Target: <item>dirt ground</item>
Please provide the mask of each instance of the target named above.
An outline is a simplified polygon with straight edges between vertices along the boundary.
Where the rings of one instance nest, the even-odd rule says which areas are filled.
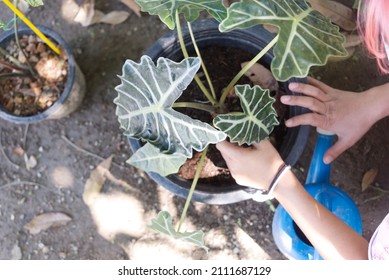
[[[208,255],[201,250],[182,244],[174,243],[153,233],[146,226],[159,210],[167,209],[178,219],[184,204],[184,199],[176,197],[149,179],[147,175],[124,163],[131,153],[126,139],[121,133],[115,114],[115,107],[112,101],[117,96],[114,88],[118,83],[122,65],[127,58],[137,60],[152,43],[167,30],[158,19],[144,14],[140,18],[130,11],[131,15],[124,23],[115,26],[101,24],[85,27],[68,20],[61,13],[62,5],[70,3],[66,0],[56,1],[45,1],[44,7],[34,9],[29,16],[35,24],[45,25],[57,31],[72,47],[78,64],[84,73],[87,84],[86,96],[80,108],[67,118],[27,125],[16,125],[0,119],[0,144],[4,153],[0,153],[0,259],[126,259],[149,260],[166,257],[173,259],[285,259],[274,243],[271,227],[273,212],[268,204],[249,201],[228,205],[206,205],[193,202],[188,211],[187,228],[203,229],[206,233],[205,238],[210,250]],[[389,119],[384,119],[375,125],[357,144],[347,151],[332,164],[331,182],[346,191],[358,205],[363,221],[363,235],[368,239],[389,210],[389,178],[386,173],[389,168],[388,131]],[[345,90],[359,91],[389,81],[377,73],[374,61],[368,58],[361,48],[349,59],[312,70],[312,74],[332,86]],[[88,206],[83,200],[84,186],[92,171],[104,159],[114,154],[111,172],[121,183],[107,180],[101,193]],[[63,213],[71,218],[70,222],[58,227],[52,227],[32,235],[24,226],[39,214],[53,212]],[[316,138],[313,128],[306,149],[294,169],[299,178],[304,182]],[[361,183],[363,175],[374,167],[379,172],[372,186],[362,193]],[[98,9],[106,12],[116,9],[129,10],[118,1],[96,1]],[[23,148],[27,155],[36,159],[37,165],[27,169],[25,158],[14,153],[17,147]],[[4,20],[11,17],[4,4],[0,4],[0,18]]]

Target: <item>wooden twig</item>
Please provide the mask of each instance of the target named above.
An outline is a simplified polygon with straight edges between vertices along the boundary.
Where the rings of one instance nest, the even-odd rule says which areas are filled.
[[[88,151],[78,146],[72,142],[64,135],[61,136],[61,137],[64,141],[75,149],[81,152],[85,153],[85,154],[98,159],[102,161],[106,159],[98,155]],[[122,168],[124,167],[114,162],[111,163],[117,167]]]
[[[376,190],[382,193],[389,194],[389,191],[387,190],[382,189],[378,187],[371,186],[371,190],[372,189]]]
[[[23,137],[23,141],[22,146],[23,144],[23,148],[26,152],[27,149],[26,144],[29,127],[29,124],[27,123],[25,127],[24,135]]]
[[[0,189],[3,189],[8,188],[13,186],[22,185],[26,185],[42,187],[48,189],[47,187],[41,184],[35,182],[25,181],[13,181],[15,182],[8,183],[4,185],[0,186]]]
[[[5,152],[2,144],[2,131],[0,127],[0,148],[1,152],[10,165],[11,165],[16,169],[18,170],[20,167],[9,159],[9,158]]]

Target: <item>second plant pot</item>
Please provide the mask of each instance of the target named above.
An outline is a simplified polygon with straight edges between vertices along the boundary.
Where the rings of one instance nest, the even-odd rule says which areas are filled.
[[[242,30],[235,30],[231,32],[221,33],[218,28],[218,24],[215,20],[199,20],[192,24],[192,28],[198,47],[202,49],[210,47],[225,47],[239,49],[248,53],[253,56],[259,53],[274,37],[271,33],[259,26],[253,28]],[[200,180],[198,184],[191,200],[209,204],[229,204],[251,199],[253,195],[252,190],[238,185],[232,180],[230,182],[224,183],[211,184]],[[309,133],[309,126],[302,126],[289,129],[284,128],[283,138],[278,150],[287,164],[293,165],[297,162],[305,147]],[[145,53],[155,61],[160,57],[165,57],[175,61],[180,61],[183,57],[179,44],[176,32],[173,31],[168,33],[155,42]],[[176,195],[185,198],[187,197],[191,184],[191,180],[186,180],[177,175],[172,175],[165,177],[150,171],[149,175],[154,181]],[[297,107],[286,107],[288,117],[292,117],[306,112],[305,108]],[[293,92],[290,92],[287,85],[293,81],[305,82],[305,79],[292,79],[286,82],[279,83],[279,87],[287,94],[297,94]],[[268,68],[273,58],[272,50],[262,57],[260,63]],[[184,28],[183,32],[185,41],[189,52],[194,50],[188,31]],[[130,147],[134,152],[140,148],[142,144],[139,140],[129,138]]]
[[[85,79],[83,74],[75,60],[70,47],[60,35],[48,28],[42,26],[38,26],[38,29],[50,39],[53,43],[60,45],[60,47],[66,54],[68,63],[67,78],[64,88],[55,102],[48,108],[36,114],[30,115],[17,115],[7,110],[4,106],[0,104],[0,117],[5,120],[15,123],[33,123],[42,121],[48,119],[58,119],[66,116],[75,111],[81,104],[85,94]],[[0,36],[0,45],[3,49],[10,41],[15,39],[15,34],[12,30],[5,33]],[[26,26],[20,26],[18,29],[18,35],[20,39],[23,35],[31,36],[35,36],[32,30]]]

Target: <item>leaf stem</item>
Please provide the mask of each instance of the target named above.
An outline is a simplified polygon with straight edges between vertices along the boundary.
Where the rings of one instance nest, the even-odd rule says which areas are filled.
[[[8,73],[4,74],[0,74],[0,79],[9,78],[24,77],[28,77],[31,75],[28,73],[29,74],[25,73]]]
[[[181,48],[185,58],[188,58],[189,56],[188,52],[185,45],[182,30],[181,25],[180,23],[178,11],[176,11],[176,18],[177,32],[180,45]],[[218,103],[214,97],[213,99],[213,97],[206,88],[200,79],[197,74],[196,74],[194,78],[199,87],[206,97],[212,104],[212,105],[216,106]]]
[[[212,80],[211,80],[208,72],[204,62],[203,61],[201,54],[196,42],[193,31],[192,30],[191,24],[189,21],[187,24],[190,36],[192,41],[197,55],[201,60],[202,69],[203,69],[205,75],[210,89],[213,97],[216,101],[216,94],[213,85]]]
[[[21,68],[16,65],[14,65],[10,63],[0,60],[0,66],[2,66],[7,69],[16,71],[20,72],[24,72],[26,69]]]
[[[14,64],[18,67],[25,70],[28,70],[28,67],[22,64],[14,57],[8,52],[4,49],[0,47],[0,54],[1,54],[6,58],[8,59]]]
[[[14,14],[14,25],[15,41],[19,49],[23,54],[26,60],[26,63],[31,74],[34,78],[37,78],[37,75],[29,61],[25,51],[21,48],[19,40],[18,31],[17,16],[15,12]],[[16,6],[17,6],[19,1],[17,0],[16,2]]]
[[[231,90],[242,76],[260,59],[277,43],[279,36],[280,35],[278,35],[273,38],[273,40],[260,52],[244,67],[241,70],[233,79],[225,89],[219,102],[220,107],[223,107],[225,101],[228,95]]]
[[[175,102],[172,107],[175,108],[191,108],[200,110],[205,111],[211,113],[215,113],[215,111],[214,107],[209,105],[193,102]]]
[[[184,206],[183,212],[182,212],[178,227],[177,232],[180,232],[181,227],[185,219],[188,208],[194,192],[196,186],[202,170],[204,164],[205,158],[206,155],[208,150],[208,146],[206,146],[206,147],[203,151],[199,161],[198,164],[196,172],[193,180],[191,186],[189,193],[187,197],[186,202]]]

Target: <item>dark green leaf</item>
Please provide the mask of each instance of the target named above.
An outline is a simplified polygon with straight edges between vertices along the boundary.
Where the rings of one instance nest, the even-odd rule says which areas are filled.
[[[41,6],[44,5],[43,0],[25,0],[25,2],[27,2],[30,6],[35,7]]]
[[[151,223],[149,227],[156,231],[170,236],[176,239],[191,243],[202,248],[208,252],[208,247],[205,246],[204,241],[204,232],[200,230],[193,232],[183,232],[183,233],[175,231],[172,224],[172,218],[169,212],[165,211],[160,211],[156,219],[152,219]]]
[[[165,176],[176,173],[178,172],[180,167],[185,163],[187,157],[181,155],[173,154],[169,154],[161,153],[160,150],[149,143],[148,143],[142,147],[135,152],[127,162],[128,163],[147,172],[155,172],[161,175],[161,176]]]
[[[248,85],[237,85],[235,89],[236,94],[240,99],[243,112],[237,113],[231,113],[217,116],[214,120],[214,125],[229,136],[232,142],[237,142],[241,145],[246,144],[258,143],[269,136],[274,127],[279,124],[276,112],[272,105],[274,104],[275,99],[269,96],[269,90],[264,90],[259,86],[257,85],[252,88]]]
[[[123,65],[123,74],[120,78],[122,82],[116,89],[119,96],[113,101],[117,105],[116,113],[125,135],[146,141],[159,148],[162,153],[182,155],[188,158],[192,157],[192,149],[202,151],[209,143],[216,143],[225,139],[226,135],[206,123],[191,118],[172,109],[173,104],[191,82],[200,65],[200,58],[187,58],[179,63],[163,58],[159,58],[156,66],[150,57],[144,55],[139,64],[129,60]]]
[[[329,56],[346,56],[347,52],[343,45],[345,38],[339,31],[339,27],[331,23],[329,19],[325,17],[313,9],[303,0],[293,0],[289,1],[273,0],[254,1],[252,0],[243,0],[233,4],[227,10],[228,14],[226,19],[220,25],[220,31],[229,31],[238,28],[246,28],[261,24],[270,24],[279,27],[279,38],[273,50],[274,58],[271,64],[271,70],[276,79],[280,81],[285,81],[293,77],[306,77],[311,66],[316,65],[325,65]]]
[[[160,17],[161,21],[165,23],[170,29],[174,29],[176,24],[175,21],[175,15],[177,11],[181,14],[182,13],[188,22],[192,22],[198,18],[201,12],[206,10],[211,15],[220,22],[225,18],[226,14],[226,9],[223,5],[221,0],[199,0],[195,1],[179,0],[135,0],[141,7],[142,11],[147,12],[152,15],[157,15]]]

